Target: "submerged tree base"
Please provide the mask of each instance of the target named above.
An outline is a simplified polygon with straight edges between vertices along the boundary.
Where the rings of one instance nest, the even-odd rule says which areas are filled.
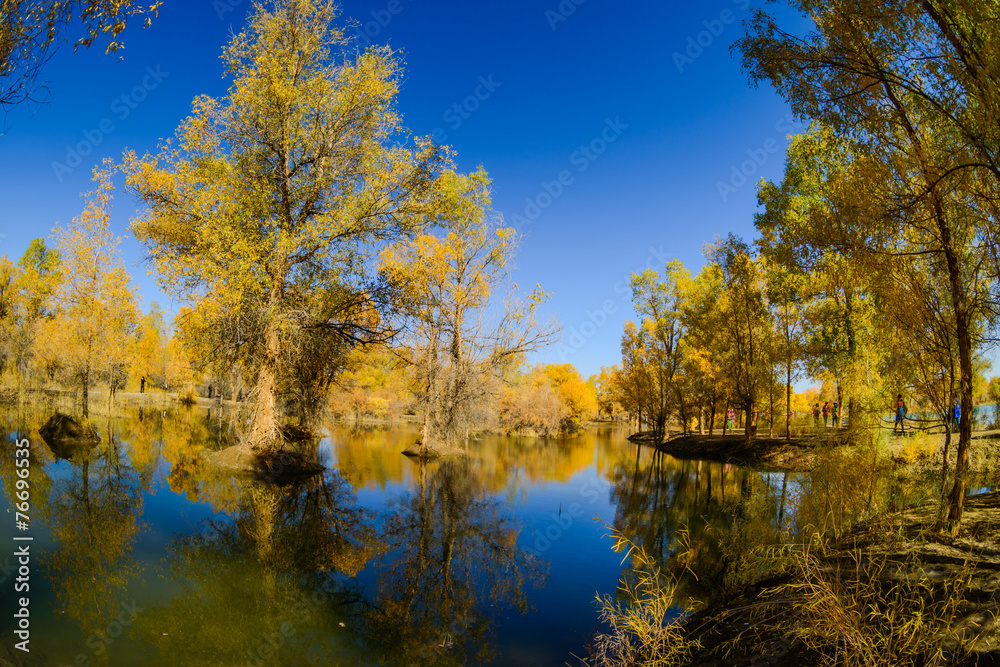
[[[235,445],[211,454],[210,460],[221,469],[255,475],[264,480],[279,481],[311,476],[323,472],[326,468],[315,460],[297,451],[278,446],[267,449],[255,449],[242,445]]]
[[[402,453],[407,456],[424,460],[449,456],[463,456],[467,453],[459,448],[443,443],[433,443],[425,445],[423,442],[417,442],[405,449]]]

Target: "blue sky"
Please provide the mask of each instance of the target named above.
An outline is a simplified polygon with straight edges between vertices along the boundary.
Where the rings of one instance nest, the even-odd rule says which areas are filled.
[[[461,170],[484,166],[494,181],[494,209],[524,234],[514,279],[527,289],[539,284],[553,295],[546,308],[565,326],[563,341],[539,355],[542,362],[574,363],[585,376],[618,362],[622,324],[632,316],[627,280],[632,271],[678,258],[695,272],[703,263],[702,246],[729,231],[752,237],[757,179],[780,179],[788,133],[798,130],[786,104],[769,88],[752,89],[731,47],[752,7],[747,1],[610,3],[606,0],[549,0],[495,3],[412,0],[343,0],[343,17],[359,20],[365,41],[390,44],[403,52],[407,71],[399,103],[406,125],[417,134],[433,134],[456,149]],[[93,166],[108,155],[117,159],[126,147],[144,154],[176,129],[197,94],[224,96],[227,84],[219,57],[232,32],[240,30],[252,5],[249,0],[166,0],[151,28],[128,27],[121,58],[104,55],[102,46],[74,54],[69,46],[59,49],[40,76],[48,91],[45,103],[21,105],[6,115],[0,143],[0,235],[0,252],[19,258],[32,238],[49,235],[56,224],[68,224],[80,211]],[[122,251],[146,305],[154,299],[169,311],[181,305],[162,293],[143,260],[144,250],[127,232],[138,204],[118,191],[112,221],[113,230],[124,237]]]

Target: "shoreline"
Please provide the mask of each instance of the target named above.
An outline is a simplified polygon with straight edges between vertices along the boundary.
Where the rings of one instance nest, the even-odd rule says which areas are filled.
[[[672,436],[658,443],[648,432],[632,434],[628,439],[637,444],[650,446],[679,459],[697,459],[744,465],[769,467],[781,471],[806,471],[813,467],[813,454],[816,447],[828,444],[842,445],[846,442],[831,443],[833,433],[825,437],[820,435],[797,436],[790,439],[763,436],[757,437],[747,447],[743,434],[711,435],[692,434]]]

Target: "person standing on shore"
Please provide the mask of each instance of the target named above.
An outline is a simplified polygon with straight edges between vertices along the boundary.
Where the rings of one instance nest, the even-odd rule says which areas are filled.
[[[145,391],[146,379],[143,375],[140,381],[140,394],[144,394]]]
[[[835,401],[832,406],[831,412],[832,420],[834,428],[840,428],[841,425],[839,411],[839,404]]]
[[[830,406],[829,401],[826,401],[823,406],[822,409],[823,420],[824,424],[824,428],[828,428],[829,424]]]
[[[961,408],[960,403],[958,398],[955,399],[953,414],[953,426],[956,431],[960,428],[961,412]]]
[[[905,434],[905,428],[906,406],[901,393],[897,397],[895,412],[895,419],[893,429],[894,434],[897,423],[900,427],[900,433]]]

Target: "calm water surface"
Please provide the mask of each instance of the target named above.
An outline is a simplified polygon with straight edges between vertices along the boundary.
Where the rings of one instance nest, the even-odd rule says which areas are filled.
[[[626,429],[608,427],[560,440],[488,437],[471,444],[469,458],[421,465],[399,454],[416,436],[411,428],[357,430],[338,426],[310,452],[327,466],[327,472],[304,483],[275,486],[218,474],[204,456],[232,443],[225,423],[202,409],[171,408],[165,411],[131,409],[118,419],[95,419],[103,441],[93,448],[49,448],[36,432],[51,413],[4,413],[8,440],[1,456],[6,520],[0,530],[0,565],[13,561],[14,535],[32,535],[30,587],[31,654],[14,651],[15,574],[0,566],[3,641],[0,658],[26,665],[576,665],[589,636],[599,627],[594,596],[614,594],[625,569],[608,533],[614,525],[671,569],[680,550],[695,555],[683,562],[700,574],[684,591],[695,600],[706,595],[725,577],[725,550],[784,526],[804,524],[834,507],[848,514],[874,501],[897,506],[926,497],[932,485],[896,480],[867,494],[851,471],[832,466],[821,476],[788,475],[672,458],[629,443]],[[14,527],[14,437],[27,437],[31,443],[31,529],[23,534]]]

